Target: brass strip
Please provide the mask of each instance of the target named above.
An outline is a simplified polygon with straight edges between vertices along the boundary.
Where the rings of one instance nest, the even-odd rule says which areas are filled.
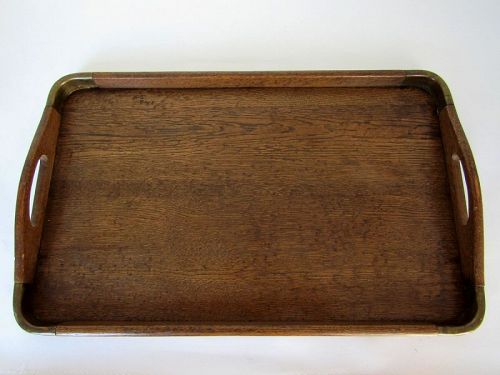
[[[92,73],[77,73],[73,74],[70,74],[63,77],[56,81],[50,90],[47,101],[47,105],[55,108],[60,113],[65,100],[73,93],[80,90],[96,88],[97,86],[93,79]]]
[[[483,320],[485,313],[486,308],[484,288],[483,286],[475,286],[474,289],[475,294],[474,313],[471,319],[466,323],[462,325],[456,326],[442,326],[438,327],[438,332],[441,334],[461,334],[473,331],[479,327]]]
[[[55,326],[39,326],[29,321],[25,315],[23,309],[23,298],[26,284],[22,283],[15,283],[14,287],[13,298],[13,307],[15,318],[20,327],[26,331],[30,333],[44,334],[49,335],[55,335]]]

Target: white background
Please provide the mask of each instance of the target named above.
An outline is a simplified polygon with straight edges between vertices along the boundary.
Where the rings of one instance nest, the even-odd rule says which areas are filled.
[[[500,374],[500,95],[500,2],[495,1],[191,1],[31,1],[0,1],[0,290],[0,374],[188,374],[192,373],[283,374],[479,374]],[[17,186],[22,166],[41,114],[50,85],[63,74],[81,71],[260,70],[345,69],[417,69],[430,69],[441,75],[450,86],[459,115],[477,162],[484,200],[487,312],[485,322],[476,332],[462,336],[314,337],[118,338],[40,336],[25,333],[15,323],[11,307],[14,261],[14,217]]]

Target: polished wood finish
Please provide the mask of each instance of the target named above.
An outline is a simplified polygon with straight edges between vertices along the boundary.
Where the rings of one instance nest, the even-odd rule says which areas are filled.
[[[16,229],[16,311],[19,323],[29,330],[65,334],[321,334],[458,332],[475,328],[482,318],[482,210],[479,184],[472,157],[447,88],[437,76],[427,72],[386,71],[382,72],[177,73],[93,73],[88,80],[77,77],[64,79],[64,93],[55,87],[28,158],[20,185]],[[36,234],[30,231],[27,203],[33,171],[39,155],[47,155],[46,177],[37,186]],[[462,162],[468,190],[469,213],[465,212],[464,189],[457,165]]]
[[[15,282],[31,283],[34,277],[42,230],[49,190],[49,185],[55,157],[55,152],[60,121],[60,115],[53,107],[46,107],[40,124],[29,152],[23,171],[19,187],[17,203],[16,228],[16,261]],[[36,166],[40,160],[40,167],[38,176],[32,217],[30,217],[30,198],[31,186]]]
[[[479,180],[474,178],[477,174],[473,157],[462,129],[460,126],[454,106],[450,105],[440,112],[440,119],[442,126],[442,135],[450,184],[450,191],[454,209],[456,228],[461,257],[462,272],[465,278],[470,284],[479,285],[484,285],[483,266],[483,230],[481,194]],[[466,172],[464,177],[466,182],[467,191],[465,191],[462,179],[460,163]],[[469,208],[467,213],[465,198],[469,203]]]

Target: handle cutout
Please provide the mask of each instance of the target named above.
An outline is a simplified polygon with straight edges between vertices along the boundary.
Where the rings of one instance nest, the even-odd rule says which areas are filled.
[[[47,155],[41,155],[37,162],[33,175],[32,180],[30,191],[29,212],[31,225],[34,227],[37,225],[41,211],[40,208],[41,188],[45,183],[48,158]]]
[[[457,154],[453,154],[452,158],[455,180],[457,187],[456,191],[459,213],[459,218],[462,225],[467,225],[469,218],[469,195],[468,188],[465,176],[464,166],[460,158]]]

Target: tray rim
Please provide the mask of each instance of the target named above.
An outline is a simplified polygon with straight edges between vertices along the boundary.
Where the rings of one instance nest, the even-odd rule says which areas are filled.
[[[470,148],[457,115],[451,94],[444,80],[435,73],[425,70],[389,70],[361,71],[341,70],[337,71],[279,71],[257,72],[250,71],[232,72],[209,72],[75,73],[64,76],[55,82],[50,90],[44,112],[31,146],[20,179],[16,209],[15,236],[15,279],[13,295],[13,307],[15,318],[20,327],[30,333],[58,335],[182,335],[301,335],[404,334],[460,334],[473,331],[479,327],[485,315],[482,203],[478,176]],[[262,323],[242,324],[210,324],[126,322],[98,323],[75,323],[48,325],[38,324],[26,316],[23,307],[23,299],[27,285],[31,283],[36,267],[38,248],[41,234],[45,206],[47,202],[61,112],[67,98],[75,92],[95,88],[121,88],[125,89],[144,88],[243,88],[248,87],[417,87],[432,95],[436,101],[442,135],[448,174],[463,273],[473,298],[472,314],[464,324],[458,325],[411,324],[403,323],[383,324],[379,323],[361,324],[352,323],[340,324],[267,324]],[[26,222],[31,186],[36,162],[44,154],[50,155],[46,188],[36,187],[37,192],[34,204],[39,204],[41,213],[36,224],[32,226]],[[471,208],[469,221],[460,226],[461,209],[457,208],[461,188],[452,187],[453,171],[458,165],[452,155],[459,156],[467,173],[466,180]]]

